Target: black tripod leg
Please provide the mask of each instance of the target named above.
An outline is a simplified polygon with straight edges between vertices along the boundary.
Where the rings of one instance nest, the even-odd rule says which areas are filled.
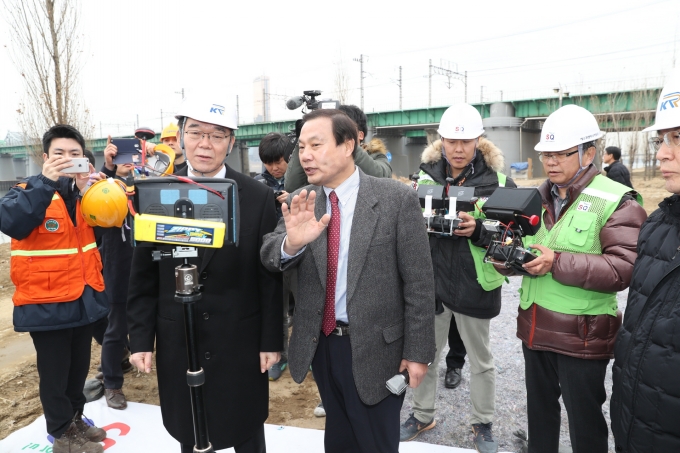
[[[188,297],[179,295],[175,297],[182,300],[184,310],[185,328],[189,368],[187,372],[187,383],[190,389],[195,440],[194,453],[213,453],[213,448],[209,441],[207,421],[207,417],[202,390],[202,386],[205,381],[205,374],[198,361],[198,346],[194,313],[194,302],[200,299],[200,294]],[[195,299],[187,302],[186,299]]]

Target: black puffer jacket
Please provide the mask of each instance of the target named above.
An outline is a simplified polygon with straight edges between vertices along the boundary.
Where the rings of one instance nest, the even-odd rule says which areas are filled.
[[[429,240],[435,276],[436,294],[437,305],[442,304],[453,311],[465,315],[482,319],[493,318],[499,314],[501,306],[501,287],[491,291],[485,291],[478,282],[474,262],[467,239],[455,236],[440,237],[435,235],[430,235]],[[497,172],[503,169],[503,154],[491,141],[482,138],[479,142],[476,155],[472,162],[475,172],[464,180],[463,187],[475,187],[475,197],[489,197],[499,186]],[[420,169],[440,185],[446,185],[447,163],[442,157],[442,148],[441,141],[436,141],[422,153]],[[471,238],[475,245],[481,245],[489,240],[480,235],[481,223],[478,221],[478,227]],[[517,187],[512,179],[507,178],[505,187]]]
[[[614,352],[613,378],[614,382],[611,403],[612,430],[615,438],[616,452],[637,453],[663,453],[680,451],[680,197],[675,195],[661,202],[659,209],[653,213],[641,227],[638,243],[638,257],[635,263],[623,324],[619,332]]]
[[[630,173],[628,169],[624,164],[619,161],[614,161],[610,166],[603,168],[609,178],[624,185],[628,187],[633,188],[630,178]]]

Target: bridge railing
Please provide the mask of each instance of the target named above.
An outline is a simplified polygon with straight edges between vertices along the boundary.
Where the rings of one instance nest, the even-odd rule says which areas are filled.
[[[584,107],[597,116],[603,128],[607,130],[633,130],[644,128],[653,121],[658,98],[660,94],[661,88],[650,88],[650,89],[583,95],[562,98],[563,105],[574,104]],[[389,127],[410,129],[409,134],[423,135],[423,132],[416,132],[421,127],[437,125],[447,107],[428,108],[367,113],[368,126],[384,128]],[[287,133],[294,128],[295,120],[273,122],[245,124],[240,125],[236,135],[237,140],[245,142],[247,146],[257,146],[261,138],[271,132]],[[516,117],[525,118],[547,117],[558,108],[559,102],[557,98],[548,98],[505,101],[513,105]],[[18,157],[24,157],[29,151],[26,146],[0,146],[0,154],[6,153]],[[94,152],[102,152],[106,145],[107,138],[86,140],[86,146]],[[483,118],[488,118],[491,103],[471,104],[479,111]],[[155,138],[156,143],[160,141],[160,132]],[[131,135],[117,138],[133,138]]]

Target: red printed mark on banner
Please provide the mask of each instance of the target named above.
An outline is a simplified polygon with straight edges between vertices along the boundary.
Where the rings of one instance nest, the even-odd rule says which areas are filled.
[[[110,430],[119,430],[119,436],[124,436],[128,434],[131,428],[127,424],[121,423],[114,423],[101,428],[107,432],[107,437],[103,441],[103,445],[104,443],[103,449],[106,450],[112,446],[116,444],[116,441],[108,437]]]

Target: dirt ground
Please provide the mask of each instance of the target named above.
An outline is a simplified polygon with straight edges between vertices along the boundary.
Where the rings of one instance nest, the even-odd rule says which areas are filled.
[[[38,391],[38,375],[35,363],[35,352],[29,335],[14,332],[12,325],[12,307],[11,296],[14,289],[9,276],[9,244],[0,244],[0,439],[29,424],[42,414]],[[270,383],[270,415],[267,423],[318,429],[323,429],[325,419],[314,417],[313,412],[319,400],[316,386],[310,376],[300,385],[293,382],[287,369],[278,381]],[[153,404],[158,404],[157,385],[155,371],[148,375],[133,372],[126,374],[123,389],[129,401]],[[668,195],[664,188],[664,180],[660,177],[645,181],[640,172],[633,172],[633,183],[637,190],[643,195],[645,208],[649,214],[655,209],[660,201]],[[90,378],[96,374],[101,349],[93,340]],[[519,186],[538,186],[543,180],[517,180]]]

